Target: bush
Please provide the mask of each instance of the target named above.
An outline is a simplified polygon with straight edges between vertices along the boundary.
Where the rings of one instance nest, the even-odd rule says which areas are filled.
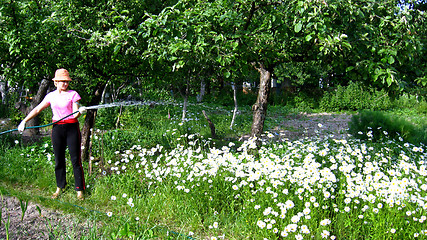
[[[394,101],[394,107],[397,108],[405,109],[409,109],[413,110],[419,114],[427,114],[427,104],[426,99],[422,99],[421,97],[417,97],[417,95],[405,94],[404,94]]]
[[[390,138],[408,142],[416,145],[423,144],[427,144],[427,126],[416,126],[404,119],[396,116],[376,111],[361,111],[358,115],[354,115],[349,124],[349,133],[357,138],[362,139],[375,141],[379,141]]]
[[[350,82],[348,86],[339,86],[332,92],[326,92],[322,98],[320,102],[320,108],[324,111],[336,111],[349,110],[354,111],[367,109],[372,110],[387,110],[392,106],[390,98],[384,90],[379,91],[370,89],[367,90],[361,83],[355,82]]]

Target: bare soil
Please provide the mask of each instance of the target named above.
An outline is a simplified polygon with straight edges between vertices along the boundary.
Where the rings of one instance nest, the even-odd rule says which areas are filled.
[[[9,238],[18,240],[25,239],[62,239],[65,237],[60,234],[77,234],[73,239],[80,239],[79,234],[85,232],[85,225],[80,224],[76,227],[75,221],[73,217],[60,211],[43,208],[34,203],[29,202],[24,216],[21,221],[22,215],[21,205],[19,199],[12,197],[3,196],[1,200],[1,215],[0,240],[6,239],[6,232],[5,223],[10,222],[8,232]],[[322,113],[312,114],[302,113],[288,116],[280,120],[278,125],[270,131],[274,135],[277,140],[294,140],[315,137],[324,137],[328,136],[338,139],[344,139],[348,137],[347,130],[351,115]],[[57,236],[51,236],[52,232],[58,234]],[[248,136],[243,136],[242,139],[248,138]]]
[[[16,240],[37,239],[64,239],[66,235],[72,234],[80,235],[80,229],[82,225],[76,226],[72,217],[59,211],[45,208],[31,202],[28,202],[27,209],[24,213],[24,217],[20,201],[15,197],[11,197],[3,196],[1,200],[1,216],[0,239],[7,239],[7,234],[10,239]],[[27,204],[24,200],[23,205]]]

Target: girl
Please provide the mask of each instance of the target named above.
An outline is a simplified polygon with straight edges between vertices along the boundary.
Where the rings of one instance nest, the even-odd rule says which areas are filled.
[[[52,196],[53,200],[59,196],[67,184],[66,179],[66,169],[65,156],[66,148],[68,147],[73,168],[75,183],[75,189],[77,192],[77,200],[84,200],[83,192],[85,188],[84,174],[81,161],[81,138],[79,126],[78,117],[87,110],[84,106],[79,108],[80,95],[76,91],[68,89],[71,80],[69,73],[66,69],[58,69],[55,73],[55,77],[52,79],[57,89],[47,94],[41,103],[30,112],[18,126],[18,131],[24,132],[26,122],[38,115],[43,110],[51,105],[53,116],[52,121],[54,122],[61,119],[66,116],[76,112],[76,113],[54,124],[52,128],[51,138],[55,157],[55,173],[57,186],[57,190]]]

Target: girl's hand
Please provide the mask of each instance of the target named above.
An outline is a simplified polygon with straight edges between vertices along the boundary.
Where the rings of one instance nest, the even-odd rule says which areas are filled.
[[[81,107],[77,110],[81,113],[79,114],[83,114],[87,112],[87,108],[82,106],[83,107]]]
[[[23,121],[19,124],[18,129],[18,131],[22,133],[25,129],[26,122],[24,121]]]

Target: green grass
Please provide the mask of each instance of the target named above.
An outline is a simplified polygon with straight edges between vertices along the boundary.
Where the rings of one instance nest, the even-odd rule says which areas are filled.
[[[97,123],[93,132],[93,174],[86,176],[87,188],[85,201],[78,203],[70,186],[57,202],[49,198],[54,189],[53,156],[49,139],[27,146],[19,140],[8,137],[1,137],[0,180],[2,194],[30,200],[46,208],[60,209],[67,213],[74,214],[77,220],[91,219],[90,233],[79,239],[261,239],[280,239],[286,237],[309,239],[335,238],[343,239],[420,239],[427,231],[425,226],[426,210],[426,149],[425,145],[417,146],[403,141],[385,138],[378,142],[356,140],[320,139],[315,138],[289,142],[272,142],[267,140],[261,149],[254,149],[253,141],[239,142],[237,137],[250,131],[251,119],[249,106],[242,107],[232,131],[229,127],[232,115],[231,108],[215,105],[190,105],[186,121],[181,124],[181,110],[180,106],[130,107],[120,112],[112,109],[99,112]],[[276,106],[270,108],[266,128],[270,129],[294,110]],[[202,110],[206,111],[216,127],[219,139],[211,139],[210,130],[202,114]],[[67,177],[69,184],[73,184],[72,169],[69,165]],[[60,234],[60,228],[51,228],[49,234]],[[83,169],[89,169],[86,162]],[[95,222],[103,222],[99,227]]]

